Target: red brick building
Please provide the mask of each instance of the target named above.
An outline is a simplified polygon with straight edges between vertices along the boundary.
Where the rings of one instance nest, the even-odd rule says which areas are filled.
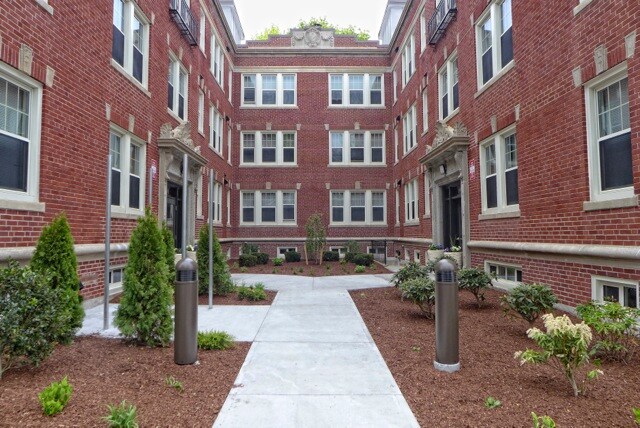
[[[382,42],[363,42],[315,27],[244,44],[241,25],[231,0],[116,0],[108,2],[20,0],[0,4],[0,262],[11,257],[28,261],[42,226],[65,210],[74,234],[86,298],[99,297],[103,286],[106,186],[108,174],[112,179],[112,281],[116,287],[124,264],[129,234],[147,204],[174,228],[176,239],[191,244],[208,218],[209,178],[213,174],[214,224],[224,246],[235,259],[243,242],[254,242],[274,257],[288,248],[302,249],[305,221],[315,211],[323,214],[332,248],[355,238],[364,249],[424,262],[429,244],[462,245],[464,262],[496,273],[505,287],[521,281],[549,283],[567,306],[608,296],[637,307],[640,270],[640,63],[635,47],[640,18],[640,3],[631,0],[491,1],[422,0],[390,1],[380,33]],[[181,198],[188,201],[187,236],[181,236]],[[386,250],[376,249],[372,241],[387,241]],[[189,191],[183,196],[181,182],[186,174]],[[109,155],[114,165],[107,172]]]

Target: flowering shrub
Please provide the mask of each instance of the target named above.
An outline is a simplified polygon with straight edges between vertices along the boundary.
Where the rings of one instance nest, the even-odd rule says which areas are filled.
[[[592,339],[592,333],[590,327],[583,322],[578,324],[573,324],[566,314],[555,318],[553,314],[546,314],[542,316],[546,333],[537,328],[530,328],[527,332],[528,337],[535,341],[542,351],[538,351],[530,349],[516,352],[514,357],[520,360],[521,365],[527,363],[547,363],[560,369],[570,382],[575,396],[585,392],[584,388],[580,388],[576,380],[576,375],[579,368],[589,363],[589,345]],[[599,370],[592,370],[587,375],[587,379],[592,379],[603,373]]]

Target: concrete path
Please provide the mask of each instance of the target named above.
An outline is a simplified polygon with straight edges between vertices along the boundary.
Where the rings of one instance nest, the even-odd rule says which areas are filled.
[[[280,290],[262,324],[232,389],[213,427],[415,427],[419,426],[370,335],[347,290],[388,286],[388,276],[313,277],[260,275],[234,275],[234,279],[247,284],[263,282],[266,288]]]

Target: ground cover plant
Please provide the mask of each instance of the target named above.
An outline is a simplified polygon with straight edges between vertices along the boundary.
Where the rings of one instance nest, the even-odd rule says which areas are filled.
[[[238,298],[240,300],[246,299],[252,301],[258,301],[265,300],[267,297],[265,290],[264,284],[260,283],[256,283],[256,284],[248,286],[240,286],[237,288]]]
[[[356,273],[355,270],[356,265],[344,262],[344,258],[339,261],[325,261],[322,265],[312,264],[306,265],[305,261],[291,262],[284,261],[281,266],[270,265],[258,265],[247,268],[241,268],[239,265],[235,266],[236,261],[232,260],[228,262],[231,273],[271,274],[324,277],[324,276],[374,274],[381,274],[392,273],[379,263],[373,263],[361,273]],[[277,261],[283,259],[273,259]]]
[[[38,396],[44,414],[48,416],[52,416],[63,411],[71,397],[73,390],[72,386],[68,382],[66,375],[60,382],[53,382],[42,391]]]
[[[234,337],[225,332],[221,331],[208,331],[206,332],[198,332],[197,337],[198,348],[204,350],[224,350],[233,348],[234,344]]]
[[[108,405],[108,413],[104,418],[110,428],[136,428],[139,426],[137,420],[137,409],[135,405],[128,403],[124,399],[119,405]]]

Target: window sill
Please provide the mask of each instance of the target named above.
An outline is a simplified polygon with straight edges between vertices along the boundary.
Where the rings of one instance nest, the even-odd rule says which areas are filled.
[[[19,211],[24,211],[39,212],[44,213],[46,207],[45,203],[36,202],[28,201],[22,201],[6,199],[0,199],[0,209],[14,210]]]
[[[488,81],[478,89],[478,90],[474,95],[474,99],[476,99],[486,91],[496,82],[499,80],[512,69],[514,68],[515,64],[514,60],[512,60],[495,75]]]
[[[591,4],[593,0],[580,0],[580,3],[576,6],[575,6],[573,10],[573,14],[574,16],[581,12],[584,9],[590,4]]]
[[[424,137],[428,132],[429,131],[428,128],[426,129],[424,129],[421,134],[421,137]]]
[[[337,110],[350,109],[386,109],[386,105],[330,105],[327,107],[329,110],[333,109]]]
[[[297,223],[293,224],[291,223],[283,223],[261,224],[241,223],[238,227],[245,228],[266,228],[283,227],[296,228],[298,227]]]
[[[139,218],[144,216],[144,212],[141,211],[137,212],[128,211],[123,211],[115,207],[112,207],[112,218],[118,219],[129,220],[136,220]]]
[[[456,108],[456,109],[451,112],[448,116],[442,119],[441,120],[445,122],[448,122],[456,116],[459,112],[459,107]]]
[[[404,224],[404,226],[418,226],[420,224],[419,220],[414,220],[416,221],[406,221]]]
[[[431,217],[431,215],[429,214],[425,214],[423,217],[423,219],[430,219]]]
[[[255,164],[240,164],[239,167],[242,168],[296,168],[299,166],[296,164],[277,164],[261,163],[257,163]]]
[[[180,123],[182,123],[186,121],[186,120],[179,117],[174,111],[167,107],[167,113],[174,119]]]
[[[45,10],[50,14],[53,15],[54,11],[53,7],[51,5],[50,6],[46,0],[36,0],[36,2],[39,6]]]
[[[352,163],[350,164],[328,164],[327,167],[334,168],[349,168],[353,167],[358,168],[374,168],[387,167],[386,163],[377,163],[373,164],[373,163],[368,164],[356,163]]]
[[[636,195],[631,197],[618,199],[609,200],[601,201],[587,201],[583,202],[583,211],[591,211],[613,209],[622,208],[637,207],[639,204],[639,199],[638,195]]]
[[[478,216],[478,221],[492,220],[503,219],[514,218],[518,218],[521,216],[520,209],[512,211],[492,212],[485,213]]]
[[[129,74],[128,74],[126,70],[112,58],[111,59],[111,63],[112,67],[126,78],[130,82],[141,91],[149,98],[151,98],[151,93],[138,81]]]
[[[256,109],[281,109],[286,110],[299,109],[297,105],[242,105],[241,104],[240,109],[249,109],[247,110]]]
[[[418,145],[417,143],[412,147],[407,151],[408,152],[403,153],[402,158],[403,159],[407,157],[409,155],[414,151],[417,149]]]
[[[204,138],[205,137],[204,132],[204,130],[198,129],[198,134]]]
[[[331,223],[330,222],[329,227],[343,228],[344,227],[386,227],[386,223],[382,222],[378,223],[359,223],[355,222],[357,223]]]

